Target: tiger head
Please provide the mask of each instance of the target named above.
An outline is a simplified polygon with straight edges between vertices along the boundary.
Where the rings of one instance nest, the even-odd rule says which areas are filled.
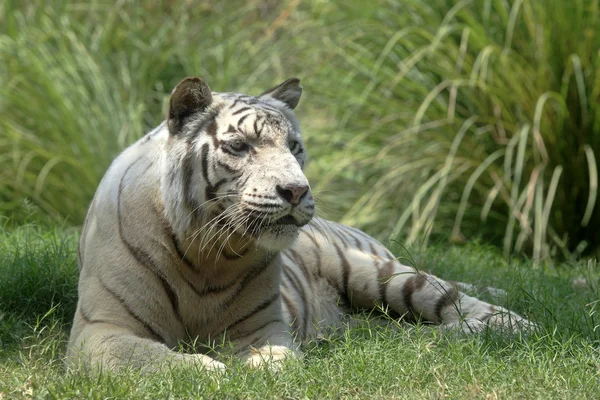
[[[308,181],[303,172],[306,154],[303,146],[298,122],[292,111],[298,103],[302,92],[298,79],[292,78],[258,96],[252,96],[234,93],[214,93],[201,78],[186,78],[172,91],[166,125],[169,131],[162,162],[161,193],[167,217],[177,233],[193,235],[197,231],[214,236],[204,240],[221,240],[235,234],[254,239],[256,244],[265,249],[278,251],[290,246],[298,236],[298,228],[308,223],[314,215],[314,202]]]

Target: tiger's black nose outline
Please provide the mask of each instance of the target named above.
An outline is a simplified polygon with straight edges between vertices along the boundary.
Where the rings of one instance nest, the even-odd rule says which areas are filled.
[[[277,185],[276,190],[279,196],[294,206],[298,205],[303,196],[308,193],[309,187],[308,185],[302,185],[290,184],[283,186]]]

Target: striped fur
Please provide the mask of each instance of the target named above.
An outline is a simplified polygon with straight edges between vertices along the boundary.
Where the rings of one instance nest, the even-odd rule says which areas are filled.
[[[201,365],[211,370],[225,367],[218,360],[221,354],[183,353],[172,350],[183,342],[203,343],[224,337],[230,341],[232,351],[253,366],[299,353],[298,344],[341,325],[343,315],[353,309],[383,307],[398,315],[476,332],[487,326],[517,330],[528,326],[530,322],[502,308],[481,301],[460,291],[458,286],[400,264],[384,246],[357,229],[313,217],[315,205],[302,169],[306,158],[297,121],[292,111],[302,94],[298,79],[291,79],[257,97],[231,93],[213,93],[200,78],[187,78],[172,92],[168,119],[126,150],[111,165],[99,187],[89,209],[79,245],[79,299],[68,348],[68,359],[72,364],[117,369],[128,366],[154,371],[168,364]]]

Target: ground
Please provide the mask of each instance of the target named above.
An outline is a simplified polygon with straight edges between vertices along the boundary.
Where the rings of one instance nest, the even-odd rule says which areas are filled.
[[[10,233],[1,233],[0,248],[0,398],[257,398],[486,398],[600,398],[600,320],[597,316],[599,296],[594,283],[598,281],[598,267],[595,261],[536,266],[525,260],[505,261],[493,248],[475,244],[464,247],[432,246],[427,250],[406,250],[393,242],[390,246],[398,256],[406,257],[417,266],[447,279],[460,280],[507,289],[508,295],[497,302],[530,317],[541,325],[540,332],[524,336],[507,336],[488,332],[475,336],[467,336],[424,325],[406,325],[384,317],[385,324],[373,324],[374,315],[359,315],[360,323],[340,336],[306,345],[303,359],[287,361],[281,371],[252,370],[230,359],[228,371],[217,375],[191,369],[141,377],[134,371],[123,374],[91,377],[81,373],[66,373],[62,362],[69,326],[76,300],[76,232],[26,227]]]

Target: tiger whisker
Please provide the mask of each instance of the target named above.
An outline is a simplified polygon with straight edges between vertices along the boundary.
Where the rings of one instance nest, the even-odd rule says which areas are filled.
[[[240,196],[239,195],[238,191],[233,193],[227,193],[219,195],[218,195],[214,198],[208,200],[199,205],[192,210],[188,215],[188,217],[190,216],[207,204],[214,203],[219,202],[217,201],[227,198]]]
[[[213,228],[217,225],[220,220],[226,217],[228,213],[237,206],[237,203],[234,203],[226,209],[221,213],[217,215],[209,221],[187,238],[190,242],[184,253],[184,257],[188,252],[191,245],[195,242],[197,238],[204,230],[209,229],[208,233],[211,232]],[[205,235],[200,239],[199,254],[204,246],[202,244],[206,235]]]
[[[229,244],[229,240],[233,234],[245,224],[249,218],[250,217],[246,216],[240,220],[236,226],[231,229],[231,231],[227,238],[223,241],[221,246],[217,252],[216,260],[218,260],[224,250],[226,245]],[[235,254],[239,256],[235,251],[230,245],[229,247]]]
[[[215,245],[224,234],[226,234],[231,224],[239,215],[239,207],[237,207],[228,213],[224,217],[225,222],[221,226],[212,236],[205,241],[205,245],[203,245],[203,250],[208,244],[212,243],[211,248],[208,250],[207,255],[210,254]],[[211,231],[207,232],[207,235],[210,234]]]
[[[225,226],[226,229],[222,230],[222,232],[213,243],[209,252],[210,253],[215,245],[221,241],[221,244],[216,254],[215,263],[219,259],[225,246],[228,242],[231,236],[246,222],[245,218],[238,220],[236,225],[232,225],[236,222],[234,218],[231,218],[229,222]],[[228,232],[229,234],[222,242],[221,239],[225,234],[226,236]],[[235,217],[240,215],[240,214]]]
[[[220,215],[220,218],[216,219],[209,229],[203,236],[199,244],[200,251],[203,252],[209,244],[213,243],[213,244],[207,253],[207,257],[211,251],[214,244],[222,234],[222,232],[228,228],[229,222],[232,218],[236,217],[237,207],[231,207]],[[215,234],[211,233],[217,228]],[[221,221],[225,221],[222,224]]]

